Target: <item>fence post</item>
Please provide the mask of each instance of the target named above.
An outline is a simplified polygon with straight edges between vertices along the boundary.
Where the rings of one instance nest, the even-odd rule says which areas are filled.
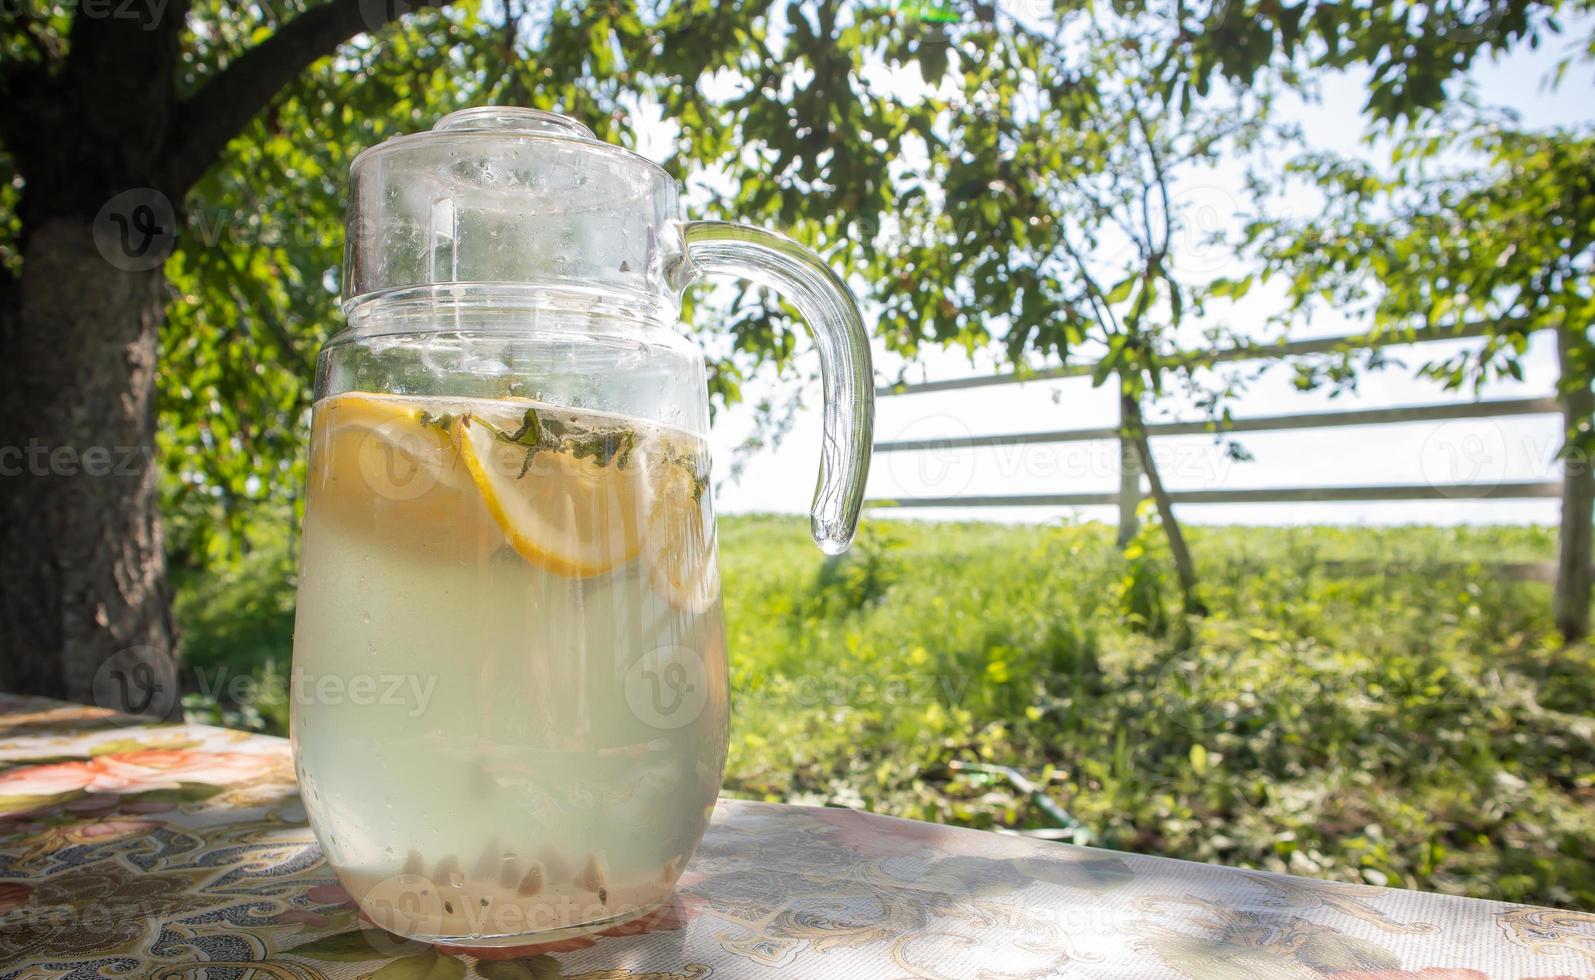
[[[1595,474],[1591,473],[1591,460],[1586,452],[1574,450],[1563,454],[1563,491],[1554,610],[1555,624],[1569,642],[1588,635],[1592,561],[1595,557],[1595,527]],[[1588,427],[1595,408],[1595,397],[1584,382],[1568,388],[1568,379],[1578,377],[1572,361],[1570,326],[1557,329],[1559,371],[1558,392],[1562,407],[1565,431],[1571,433]]]
[[[1142,472],[1138,448],[1134,439],[1128,434],[1133,420],[1126,417],[1124,402],[1121,397],[1119,416],[1119,474],[1117,543],[1122,549],[1138,532],[1137,512],[1141,496],[1140,484]]]

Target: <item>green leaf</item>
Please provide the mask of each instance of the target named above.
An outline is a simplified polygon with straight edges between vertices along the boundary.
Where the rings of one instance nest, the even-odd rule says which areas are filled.
[[[533,408],[528,408],[524,414],[522,424],[508,440],[529,447],[538,447],[542,441],[542,429],[537,411]]]
[[[423,944],[376,929],[355,929],[342,933],[329,935],[283,951],[288,954],[338,962],[358,962],[391,957],[393,949],[420,948]],[[387,951],[379,951],[373,944],[372,939],[376,939]]]
[[[371,975],[371,980],[460,980],[465,974],[465,965],[463,961],[440,953],[434,948],[418,954],[401,958],[388,963]]]
[[[97,744],[88,753],[91,758],[104,755],[138,750],[149,747],[137,739],[128,738],[109,741]],[[190,741],[184,747],[189,747],[198,743]]]
[[[487,980],[558,980],[563,975],[559,963],[551,956],[544,954],[532,957],[523,957],[506,961],[479,961],[475,967],[476,972]]]
[[[1254,280],[1252,276],[1243,276],[1236,279],[1220,278],[1213,280],[1208,287],[1208,292],[1215,297],[1237,299],[1244,297],[1250,291]]]
[[[227,787],[223,785],[191,782],[181,782],[177,787],[152,790],[135,794],[127,794],[127,798],[148,801],[198,802],[207,799],[225,791]]]

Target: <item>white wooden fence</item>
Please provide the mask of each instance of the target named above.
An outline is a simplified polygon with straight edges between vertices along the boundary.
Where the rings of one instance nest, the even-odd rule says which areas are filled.
[[[1592,551],[1592,509],[1595,505],[1595,482],[1583,460],[1568,460],[1561,481],[1509,481],[1338,486],[1308,486],[1247,489],[1170,490],[1170,499],[1176,505],[1536,498],[1563,499],[1559,556],[1555,573],[1557,625],[1570,637],[1584,636],[1588,628]],[[879,442],[875,453],[938,451],[984,447],[1052,444],[1120,439],[1120,488],[1117,492],[897,497],[865,501],[874,508],[1118,506],[1121,542],[1134,532],[1136,508],[1144,497],[1136,453],[1130,451],[1121,426]],[[1565,423],[1590,415],[1586,398],[1551,396],[1238,418],[1223,422],[1178,422],[1146,425],[1148,438],[1204,434],[1282,431],[1434,421],[1560,414]],[[1480,337],[1489,331],[1484,324],[1452,328],[1346,336],[1226,348],[1191,360],[1213,363],[1276,359],[1349,350]],[[1095,365],[1083,364],[1048,370],[878,387],[877,397],[894,397],[1091,375]]]

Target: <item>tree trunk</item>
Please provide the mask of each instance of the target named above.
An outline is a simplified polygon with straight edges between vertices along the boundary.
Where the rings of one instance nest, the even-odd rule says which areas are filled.
[[[1172,509],[1172,503],[1162,481],[1152,456],[1139,401],[1133,394],[1123,393],[1121,397],[1121,417],[1128,436],[1135,445],[1170,548],[1181,590],[1183,605],[1186,612],[1204,616],[1208,611],[1197,594],[1198,582],[1191,556],[1180,525]]]
[[[116,688],[105,667],[114,654],[122,670],[121,689],[127,702],[127,676],[139,662],[153,666],[162,678],[173,676],[173,631],[166,585],[155,454],[154,388],[164,279],[160,267],[130,272],[104,259],[85,219],[55,217],[31,227],[15,292],[0,317],[0,499],[0,689],[169,714],[175,704],[175,688],[150,692],[147,669],[127,704],[107,695]]]
[[[1133,540],[1139,530],[1138,511],[1141,499],[1140,481],[1142,472],[1138,443],[1132,435],[1132,420],[1126,415],[1126,402],[1131,400],[1121,395],[1120,413],[1119,464],[1120,483],[1118,501],[1117,544],[1122,550]]]
[[[1591,585],[1592,541],[1595,534],[1591,521],[1595,519],[1595,475],[1591,471],[1592,461],[1587,453],[1575,450],[1563,454],[1563,496],[1559,540],[1558,569],[1553,611],[1556,626],[1568,642],[1583,639],[1589,633]],[[1557,334],[1560,369],[1560,394],[1566,431],[1569,435],[1588,426],[1595,411],[1595,399],[1587,385],[1568,381],[1577,377],[1577,367],[1571,362],[1572,344],[1565,332],[1569,329],[1584,329],[1563,327]]]
[[[0,690],[48,695],[165,716],[177,711],[176,659],[158,503],[154,397],[164,285],[162,266],[181,228],[176,216],[187,193],[234,137],[285,85],[344,41],[436,0],[385,4],[356,0],[325,0],[277,27],[268,37],[209,72],[199,89],[179,98],[176,79],[194,74],[183,38],[189,7],[187,0],[122,6],[112,14],[75,11],[64,56],[50,52],[0,65],[0,140],[19,177],[20,275],[0,268]]]

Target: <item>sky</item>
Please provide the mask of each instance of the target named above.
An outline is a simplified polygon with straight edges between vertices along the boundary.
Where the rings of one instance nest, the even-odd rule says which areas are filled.
[[[1268,488],[1557,479],[1560,420],[1549,415],[1246,434],[1238,439],[1253,460],[1237,463],[1209,435],[1155,439],[1153,453],[1169,489]],[[712,433],[717,468],[716,507],[722,513],[807,513],[819,457],[819,384],[802,385],[765,375],[745,385],[743,403],[719,414]],[[867,497],[1113,492],[1118,486],[1116,445],[1104,442],[875,454]],[[1116,424],[1115,395],[1081,378],[877,398],[876,441],[1081,428]],[[1182,505],[1176,510],[1186,522],[1240,524],[1556,523],[1560,504],[1550,499],[1299,504]],[[1484,101],[1518,110],[1525,127],[1586,125],[1595,120],[1595,74],[1587,64],[1574,68],[1553,93],[1542,82],[1573,39],[1587,37],[1592,23],[1571,22],[1566,33],[1538,51],[1520,51],[1474,69],[1470,81]],[[1451,402],[1473,398],[1412,377],[1414,367],[1475,340],[1386,349],[1392,358],[1406,365],[1364,375],[1356,393],[1335,398],[1296,391],[1284,366],[1268,371],[1231,405],[1235,418]],[[1296,100],[1284,107],[1285,117],[1298,122],[1309,145],[1348,154],[1366,153],[1361,144],[1363,89],[1359,76],[1338,74],[1324,79],[1315,105]],[[1048,521],[1062,518],[1115,520],[1113,508],[956,508],[875,510],[868,516],[942,520]],[[1239,168],[1202,175],[1175,189],[1194,205],[1198,225],[1236,223]],[[1533,337],[1522,382],[1491,382],[1480,395],[1485,400],[1550,395],[1556,382],[1554,343],[1549,335]],[[803,387],[803,404],[784,440],[751,454],[736,452],[755,426],[754,406],[765,395],[782,401],[794,387]],[[938,380],[994,373],[991,357],[970,364],[962,352],[934,352],[910,366],[909,380]],[[1330,316],[1292,325],[1290,338],[1354,333],[1368,325]],[[903,363],[876,345],[877,381],[895,381]],[[1176,399],[1164,402],[1157,419],[1202,419]],[[1265,296],[1234,315],[1262,320],[1268,311]],[[1217,263],[1201,271],[1228,274],[1228,260],[1197,254],[1189,261]],[[812,351],[796,364],[801,380],[815,375]]]

